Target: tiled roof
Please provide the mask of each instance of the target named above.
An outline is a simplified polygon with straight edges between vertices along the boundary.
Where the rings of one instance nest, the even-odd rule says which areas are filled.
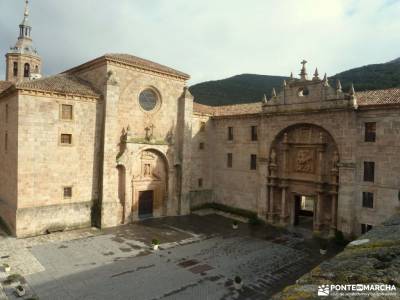
[[[8,81],[1,81],[0,79],[0,93],[1,93],[13,85],[13,83]]]
[[[106,59],[113,60],[129,64],[130,65],[142,68],[169,74],[177,76],[185,79],[189,79],[191,77],[187,74],[179,71],[163,65],[144,59],[132,55],[126,54],[121,54],[114,53],[110,54],[105,54],[104,56]]]
[[[111,61],[118,62],[139,68],[165,74],[174,76],[186,80],[191,77],[187,74],[171,68],[157,63],[131,55],[127,54],[109,53],[70,69],[62,73],[72,73],[86,68],[93,64],[104,61]]]
[[[262,112],[262,105],[260,101],[256,103],[236,104],[235,105],[213,106],[209,106],[201,104],[194,103],[193,109],[195,113],[208,114],[214,116],[232,116],[239,115],[256,114]]]
[[[90,83],[70,74],[61,74],[57,75],[44,78],[40,79],[21,82],[16,85],[17,89],[33,90],[40,91],[53,92],[65,94],[80,95],[92,97],[99,97],[100,93],[96,91]]]
[[[390,88],[392,89],[377,90],[373,90],[361,92],[356,92],[357,101],[360,106],[374,105],[395,104],[400,104],[400,88]]]
[[[194,102],[193,105],[193,110],[195,113],[202,114],[213,115],[214,113],[214,107],[197,103],[198,102]]]

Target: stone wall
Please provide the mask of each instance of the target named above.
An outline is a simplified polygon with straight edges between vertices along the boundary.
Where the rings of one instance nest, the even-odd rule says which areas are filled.
[[[176,78],[130,67],[114,62],[108,62],[103,66],[94,66],[81,70],[77,74],[82,78],[90,82],[102,92],[105,101],[104,122],[104,144],[102,182],[101,227],[118,226],[123,218],[124,209],[134,206],[134,199],[132,191],[133,168],[134,160],[140,155],[141,151],[151,149],[158,150],[157,145],[162,145],[162,154],[166,157],[168,173],[168,214],[178,214],[181,199],[177,199],[177,175],[174,166],[181,166],[183,173],[187,167],[182,166],[184,160],[187,156],[187,150],[184,150],[184,145],[190,143],[185,130],[190,129],[192,112],[190,103],[193,99],[186,99],[183,94],[185,82]],[[117,158],[123,154],[121,139],[127,132],[129,128],[129,154],[131,158],[119,163],[126,169],[126,189],[125,194],[126,208],[122,205],[118,195],[119,183],[117,165]],[[146,111],[139,105],[139,96],[142,91],[149,88],[157,94],[159,102],[154,110]],[[179,120],[178,112],[181,105],[184,113]],[[151,141],[145,138],[151,134]],[[184,178],[190,178],[187,174]]]
[[[46,222],[51,228],[54,222],[67,228],[76,227],[91,223],[91,216],[90,209],[93,202],[99,197],[98,184],[98,178],[99,168],[98,159],[100,151],[99,143],[101,130],[99,119],[101,115],[101,102],[95,99],[72,97],[52,97],[38,93],[34,94],[26,92],[19,96],[18,145],[18,197],[17,232],[18,236],[42,233],[46,230]],[[61,104],[68,104],[73,105],[73,120],[61,120]],[[72,134],[72,145],[62,145],[60,137],[64,134]],[[64,197],[64,187],[72,187],[72,198]],[[60,213],[56,213],[58,207],[62,207]],[[83,211],[76,208],[84,207]]]
[[[11,232],[15,232],[16,220],[17,194],[17,185],[18,181],[17,172],[18,160],[17,156],[18,150],[18,101],[17,94],[15,93],[0,100],[0,180],[0,217]],[[8,137],[7,146],[7,150],[5,144],[6,132]],[[6,106],[8,106],[8,120],[6,117]]]
[[[306,299],[322,299],[317,294],[319,285],[374,284],[383,284],[394,285],[397,290],[397,296],[385,297],[377,297],[377,299],[398,299],[400,295],[400,214],[397,215],[363,235],[356,242],[360,243],[352,243],[347,246],[344,251],[333,258],[324,262],[314,269],[297,280],[295,285],[288,286],[281,292],[275,295],[272,299],[291,299],[295,300]],[[328,299],[343,299],[340,297],[324,297]],[[370,297],[366,297],[362,299],[370,299]]]
[[[260,121],[258,116],[245,118],[238,117],[238,118],[215,119],[213,124],[214,144],[214,151],[211,156],[213,177],[213,187],[215,198],[215,202],[252,211],[257,211],[259,196],[260,178],[258,173],[260,169],[254,170],[250,170],[250,160],[251,154],[255,154],[259,158],[259,141],[251,141],[251,126],[257,126],[259,129]],[[233,159],[232,169],[227,167],[227,153],[232,153]],[[233,127],[233,141],[228,141],[228,127]]]

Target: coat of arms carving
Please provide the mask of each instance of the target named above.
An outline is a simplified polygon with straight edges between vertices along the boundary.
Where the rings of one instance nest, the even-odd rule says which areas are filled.
[[[309,173],[314,173],[314,151],[310,149],[302,149],[297,151],[296,155],[295,166],[295,170],[296,172]]]

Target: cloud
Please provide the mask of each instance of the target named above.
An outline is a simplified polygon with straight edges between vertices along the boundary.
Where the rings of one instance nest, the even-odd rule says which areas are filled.
[[[397,17],[400,13],[400,1],[352,0],[320,1],[314,0],[284,0],[280,1],[264,0],[235,1],[229,0],[139,0],[135,1],[125,0],[112,1],[106,0],[31,0],[31,20],[34,42],[44,60],[44,72],[48,75],[59,72],[108,52],[126,52],[176,68],[192,75],[191,83],[222,78],[242,73],[250,73],[286,75],[292,71],[296,74],[300,67],[299,61],[304,58],[309,61],[309,73],[317,66],[321,72],[331,74],[366,64],[384,62],[399,56],[399,38],[400,22]],[[0,50],[5,54],[10,46],[15,43],[23,11],[23,1],[0,0]],[[0,64],[0,74],[5,74],[4,58]]]

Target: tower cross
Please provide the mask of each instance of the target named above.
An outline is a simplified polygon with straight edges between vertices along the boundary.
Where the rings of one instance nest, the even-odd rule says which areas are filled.
[[[304,66],[302,67],[305,68],[305,63],[306,65],[307,61],[303,59],[304,60],[300,63]]]

